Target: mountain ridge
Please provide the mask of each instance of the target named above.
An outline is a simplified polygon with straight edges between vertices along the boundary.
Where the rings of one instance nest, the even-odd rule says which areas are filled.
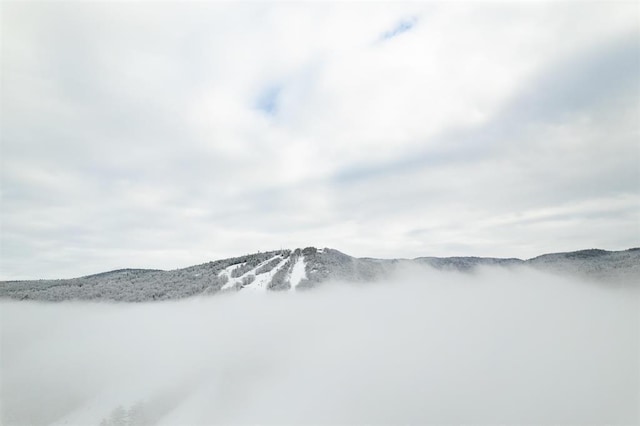
[[[188,297],[237,291],[258,290],[285,291],[308,289],[329,281],[366,282],[383,280],[390,277],[401,265],[427,266],[437,270],[454,272],[471,273],[479,267],[511,267],[526,266],[552,273],[577,276],[598,281],[621,282],[633,282],[640,277],[640,247],[619,251],[592,249],[544,254],[528,259],[466,256],[446,257],[419,257],[411,259],[380,259],[367,257],[357,258],[331,248],[306,247],[254,253],[241,256],[217,260],[174,270],[124,268],[70,279],[46,280],[22,280],[0,281],[0,298],[51,301],[78,300],[140,302],[145,301],[179,299]]]

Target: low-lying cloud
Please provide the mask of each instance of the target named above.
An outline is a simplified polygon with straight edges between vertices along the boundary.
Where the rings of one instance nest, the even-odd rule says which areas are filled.
[[[210,424],[630,424],[638,422],[640,337],[638,288],[594,284],[544,274],[527,269],[484,269],[473,275],[416,269],[402,271],[390,282],[354,286],[336,282],[306,293],[244,293],[153,304],[37,303],[1,302],[2,424],[200,425]]]

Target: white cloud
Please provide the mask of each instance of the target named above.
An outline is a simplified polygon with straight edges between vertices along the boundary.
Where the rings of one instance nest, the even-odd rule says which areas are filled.
[[[498,270],[487,268],[475,274],[446,273],[417,268],[405,270],[389,282],[352,287],[342,284],[295,294],[240,294],[175,302],[128,305],[107,304],[2,302],[0,312],[2,322],[3,424],[98,424],[120,405],[127,410],[141,402],[146,418],[158,424],[635,424],[638,420],[638,288],[602,286],[538,273],[527,269]]]

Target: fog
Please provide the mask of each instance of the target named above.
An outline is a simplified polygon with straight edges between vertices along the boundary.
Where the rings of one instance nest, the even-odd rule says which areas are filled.
[[[2,424],[162,425],[243,424],[633,424],[639,422],[640,330],[638,288],[581,282],[525,269],[482,269],[473,275],[416,268],[404,270],[387,282],[355,285],[332,283],[310,291],[291,293],[239,293],[173,302],[139,304],[51,303],[1,302],[1,380]]]

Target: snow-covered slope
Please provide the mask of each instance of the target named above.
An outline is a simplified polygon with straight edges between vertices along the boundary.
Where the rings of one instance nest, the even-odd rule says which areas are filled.
[[[60,280],[14,281],[0,282],[0,297],[22,299],[56,301],[67,300],[104,300],[133,302],[176,299],[205,294],[233,291],[295,291],[310,288],[327,281],[367,282],[383,280],[403,266],[409,265],[428,266],[443,271],[472,272],[477,268],[485,266],[506,267],[528,266],[553,273],[576,275],[585,278],[609,282],[640,282],[640,249],[631,249],[623,251],[588,250],[566,253],[547,254],[529,260],[469,257],[452,257],[448,258],[422,257],[411,260],[390,259],[355,258],[333,249],[308,247],[304,249],[282,250],[252,254],[234,258],[224,259],[173,271],[125,269],[72,279]]]

